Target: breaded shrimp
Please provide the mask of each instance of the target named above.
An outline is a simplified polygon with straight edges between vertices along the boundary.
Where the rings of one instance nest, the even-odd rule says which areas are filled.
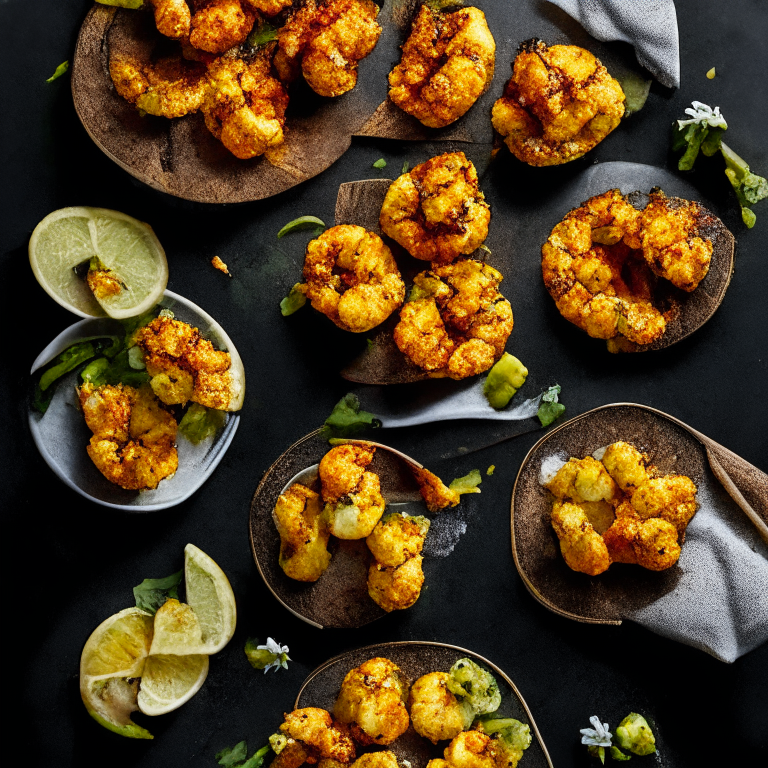
[[[495,43],[482,10],[472,7],[442,14],[423,4],[413,23],[411,34],[402,47],[403,51],[401,61],[389,75],[389,97],[398,106],[428,127],[438,128],[447,126],[465,114],[490,85],[494,73]]]
[[[355,758],[356,752],[354,744],[344,727],[333,719],[330,713],[322,709],[312,707],[300,708],[284,715],[284,723],[280,726],[280,730],[287,735],[306,746],[316,755],[322,758],[331,759],[343,763],[349,763]]]
[[[576,505],[566,501],[556,501],[553,506],[551,517],[552,525],[560,541],[560,548],[567,565],[573,570],[595,576],[607,570],[610,565],[610,557],[603,538],[595,531],[584,511]]]
[[[396,513],[392,513],[381,519],[372,532],[366,539],[367,546],[378,563],[386,567],[395,567],[400,565],[410,558],[421,553],[426,536],[430,526],[430,521],[423,516],[411,517]]]
[[[416,555],[397,567],[387,567],[375,562],[370,565],[368,576],[368,592],[370,597],[383,609],[388,612],[410,608],[418,599],[424,580],[421,555]]]
[[[492,740],[488,735],[476,730],[470,730],[458,734],[444,750],[444,756],[450,768],[496,768],[495,753]]]
[[[384,233],[391,237],[416,258],[441,263],[451,262],[462,254],[471,254],[483,243],[487,235],[491,211],[479,187],[476,169],[462,152],[442,154],[416,166],[393,182],[386,195],[380,215],[380,224]]]
[[[163,35],[172,39],[182,39],[190,37],[191,13],[187,0],[149,0],[149,4],[153,6],[155,23],[158,31]]]
[[[669,475],[652,479],[635,490],[631,497],[631,503],[641,519],[656,518],[661,518],[674,525],[680,535],[684,532],[697,510],[696,494],[697,490],[696,486],[690,478],[680,475]]]
[[[523,44],[513,64],[513,74],[507,85],[503,96],[494,105],[492,112],[493,127],[500,133],[511,152],[522,161],[535,167],[565,163],[580,157],[599,143],[618,125],[624,113],[624,94],[619,84],[590,52],[576,46],[564,45],[547,46],[542,41],[533,40]]]
[[[367,332],[387,319],[404,301],[405,287],[391,251],[378,235],[355,225],[339,225],[329,229],[308,244],[304,262],[305,293],[314,308],[324,314],[340,328],[357,333]]]
[[[419,486],[420,492],[429,512],[435,512],[448,507],[456,507],[460,502],[460,494],[456,491],[451,489],[443,483],[441,479],[427,469],[421,468],[422,469],[411,468]]]
[[[440,671],[427,674],[417,679],[411,687],[409,705],[411,721],[415,731],[435,744],[439,741],[452,739],[464,730],[464,718],[462,709],[457,699],[447,686],[449,675]]]
[[[673,524],[660,518],[650,518],[638,524],[638,530],[633,545],[638,564],[648,570],[659,571],[672,567],[678,560],[681,552],[677,530]]]
[[[254,25],[257,15],[254,7],[246,0],[203,0],[196,3],[196,11],[191,19],[190,43],[194,48],[213,54],[220,54],[244,42]]]
[[[633,446],[621,440],[608,446],[605,451],[601,460],[611,476],[616,482],[621,490],[630,493],[645,484],[649,479],[644,456]]]

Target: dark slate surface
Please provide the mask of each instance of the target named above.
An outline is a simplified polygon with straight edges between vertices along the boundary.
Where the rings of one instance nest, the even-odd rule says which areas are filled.
[[[273,730],[311,669],[337,653],[374,642],[405,639],[434,640],[465,646],[497,663],[512,678],[529,705],[556,766],[588,765],[577,731],[596,713],[613,725],[631,709],[655,721],[665,746],[661,757],[641,759],[643,765],[698,766],[713,764],[715,751],[735,764],[757,765],[767,750],[768,645],[729,665],[630,625],[608,627],[581,625],[550,613],[529,596],[514,569],[509,544],[509,497],[520,462],[540,434],[532,434],[456,459],[433,462],[431,468],[450,479],[476,467],[497,466],[467,510],[468,529],[449,558],[441,560],[416,608],[355,631],[314,630],[289,614],[262,584],[250,552],[247,523],[250,498],[264,471],[290,444],[318,425],[349,387],[336,373],[366,342],[347,336],[307,310],[285,321],[276,306],[298,276],[308,232],[275,241],[277,229],[299,214],[313,214],[331,222],[339,183],[376,176],[370,165],[382,156],[390,163],[383,176],[436,154],[440,146],[355,138],[351,151],[321,176],[269,201],[210,208],[171,199],[139,185],[94,147],[75,117],[67,77],[48,85],[44,80],[71,54],[78,28],[90,5],[86,0],[4,0],[0,5],[3,63],[3,157],[2,296],[23,339],[3,361],[4,666],[6,762],[62,766],[213,766],[215,752],[246,737],[254,750]],[[74,319],[39,290],[26,261],[26,244],[33,226],[50,211],[71,204],[117,208],[151,223],[169,253],[171,290],[183,294],[220,320],[242,354],[248,377],[248,394],[239,431],[223,462],[200,492],[176,509],[147,515],[127,515],[89,504],[59,482],[36,453],[26,426],[23,373],[43,346]],[[768,114],[758,63],[768,35],[768,16],[763,0],[678,0],[683,86],[675,93],[654,85],[647,105],[585,158],[560,168],[529,170],[502,153],[481,181],[494,212],[488,244],[512,264],[502,287],[517,317],[509,348],[532,370],[525,396],[557,380],[571,416],[614,400],[645,403],[677,416],[763,469],[767,468],[765,285],[768,278],[768,203],[759,204],[755,229],[743,229],[716,158],[705,162],[689,178],[737,236],[736,270],[723,304],[707,325],[669,350],[616,358],[560,318],[537,276],[538,250],[548,231],[536,215],[558,188],[594,163],[620,160],[674,168],[668,153],[668,128],[693,98],[720,106],[730,123],[726,141],[759,172],[768,172],[765,132]],[[137,717],[155,733],[155,742],[129,742],[106,732],[89,719],[78,699],[77,673],[80,648],[99,621],[131,603],[131,588],[145,577],[163,576],[178,569],[188,540],[210,554],[228,572],[238,600],[239,626],[232,644],[214,659],[203,691],[177,712],[155,720]],[[561,13],[540,0],[519,1],[496,37],[564,42],[569,25]],[[291,646],[291,669],[266,676],[249,668],[241,648],[249,635],[272,636]],[[444,451],[482,442],[483,425],[447,425],[423,430]],[[385,440],[425,461],[416,431]],[[218,254],[234,273],[231,281],[209,266]],[[474,145],[467,153],[485,167],[488,148]],[[704,75],[714,65],[719,75],[711,82]]]

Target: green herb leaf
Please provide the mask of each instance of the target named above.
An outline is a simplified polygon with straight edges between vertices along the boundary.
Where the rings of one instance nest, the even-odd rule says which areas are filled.
[[[588,746],[588,753],[594,757],[598,757],[603,765],[605,764],[605,751],[604,747],[600,747],[592,745]]]
[[[686,134],[687,147],[683,155],[678,162],[678,170],[685,171],[691,170],[699,153],[702,144],[709,130],[706,125],[689,125]]]
[[[380,158],[372,164],[372,168],[373,167],[377,169],[382,169],[386,167],[387,165],[387,161],[382,158]]]
[[[193,402],[189,407],[179,423],[178,428],[179,433],[196,445],[200,443],[207,438],[213,436],[224,426],[226,415],[224,411],[206,407]]]
[[[491,369],[484,383],[483,392],[491,406],[497,410],[504,408],[518,390],[525,382],[528,372],[527,368],[515,357],[505,352],[501,358]]]
[[[309,229],[316,227],[326,228],[325,223],[317,217],[313,216],[302,216],[288,223],[278,232],[277,237],[279,239],[288,234],[297,231]]]
[[[404,174],[408,173],[409,169],[409,165],[408,161],[405,161],[402,166],[401,173]]]
[[[277,40],[277,28],[273,26],[268,22],[264,21],[251,33],[247,39],[248,44],[254,48],[260,47],[271,41]]]
[[[227,768],[233,768],[246,759],[247,755],[247,741],[241,741],[233,747],[223,749],[214,756],[220,766]]]
[[[270,750],[270,745],[268,744],[256,752],[247,760],[238,767],[241,768],[261,768],[262,765],[267,754]]]
[[[381,426],[381,422],[374,414],[360,410],[360,403],[358,397],[352,393],[348,393],[335,405],[331,415],[327,418],[321,431],[321,436],[327,439],[334,437],[347,438],[358,434],[369,428],[377,428]]]
[[[615,746],[610,746],[610,755],[614,760],[621,761],[627,761],[631,759],[631,755],[628,755],[622,752],[619,748]]]
[[[701,150],[704,155],[710,157],[716,154],[721,148],[721,144],[722,136],[725,131],[725,128],[709,128],[705,137],[701,144]]]
[[[282,316],[290,316],[304,306],[307,300],[301,283],[296,283],[291,289],[289,293],[280,303],[280,308]]]
[[[133,589],[136,607],[153,614],[170,598],[178,599],[178,587],[183,577],[183,569],[165,578],[155,579],[146,579]]]
[[[68,60],[59,65],[56,69],[51,77],[46,80],[47,83],[51,83],[60,77],[68,71],[70,65]]]
[[[99,3],[104,5],[120,7],[130,9],[140,9],[144,4],[144,0],[95,0]]]
[[[479,470],[475,469],[464,476],[453,480],[448,487],[459,494],[476,493],[480,493],[481,491],[478,486],[483,481]]]
[[[641,110],[644,106],[648,97],[652,81],[651,79],[646,79],[633,71],[628,71],[617,77],[625,96],[625,108],[624,117],[627,117]]]
[[[97,360],[85,368],[81,374],[81,378],[97,387],[107,384],[111,385],[122,384],[137,388],[150,382],[150,377],[146,370],[137,370],[131,366],[129,358],[130,350],[124,349],[105,365]]]
[[[543,427],[547,427],[563,414],[566,410],[564,405],[559,403],[558,399],[561,389],[560,385],[555,385],[550,387],[543,393],[537,415]]]

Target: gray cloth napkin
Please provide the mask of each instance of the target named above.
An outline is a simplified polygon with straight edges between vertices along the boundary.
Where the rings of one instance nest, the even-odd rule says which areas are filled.
[[[633,45],[639,63],[650,72],[664,86],[678,88],[680,83],[679,39],[674,0],[548,0],[579,22],[592,36],[601,41],[623,41]]]

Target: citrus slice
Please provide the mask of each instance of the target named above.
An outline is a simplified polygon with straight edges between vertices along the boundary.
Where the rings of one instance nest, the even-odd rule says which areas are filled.
[[[86,643],[81,656],[80,673],[80,686],[81,696],[88,712],[101,725],[114,732],[130,738],[149,739],[154,738],[149,732],[131,721],[130,714],[137,709],[138,678],[142,675],[153,637],[153,617],[148,613],[137,608],[128,608],[110,617],[96,628]]]
[[[188,604],[182,603],[176,599],[170,598],[157,610],[154,620],[154,633],[149,651],[153,655],[188,655],[205,653],[201,625],[195,612]]]
[[[209,662],[207,655],[150,655],[146,660],[140,686],[137,703],[142,713],[153,716],[160,715],[175,710],[186,702],[200,689],[208,674]]]
[[[43,219],[33,231],[29,245],[30,265],[40,285],[56,302],[78,315],[86,317],[107,315],[119,319],[135,316],[147,311],[157,304],[167,286],[168,268],[165,252],[150,226],[122,213],[102,208],[72,207],[54,211]]]
[[[219,566],[207,555],[194,545],[188,543],[185,549],[185,574],[186,598],[200,622],[204,647],[203,653],[212,654],[218,652],[232,639],[236,625],[236,609],[234,593],[226,576]]]

